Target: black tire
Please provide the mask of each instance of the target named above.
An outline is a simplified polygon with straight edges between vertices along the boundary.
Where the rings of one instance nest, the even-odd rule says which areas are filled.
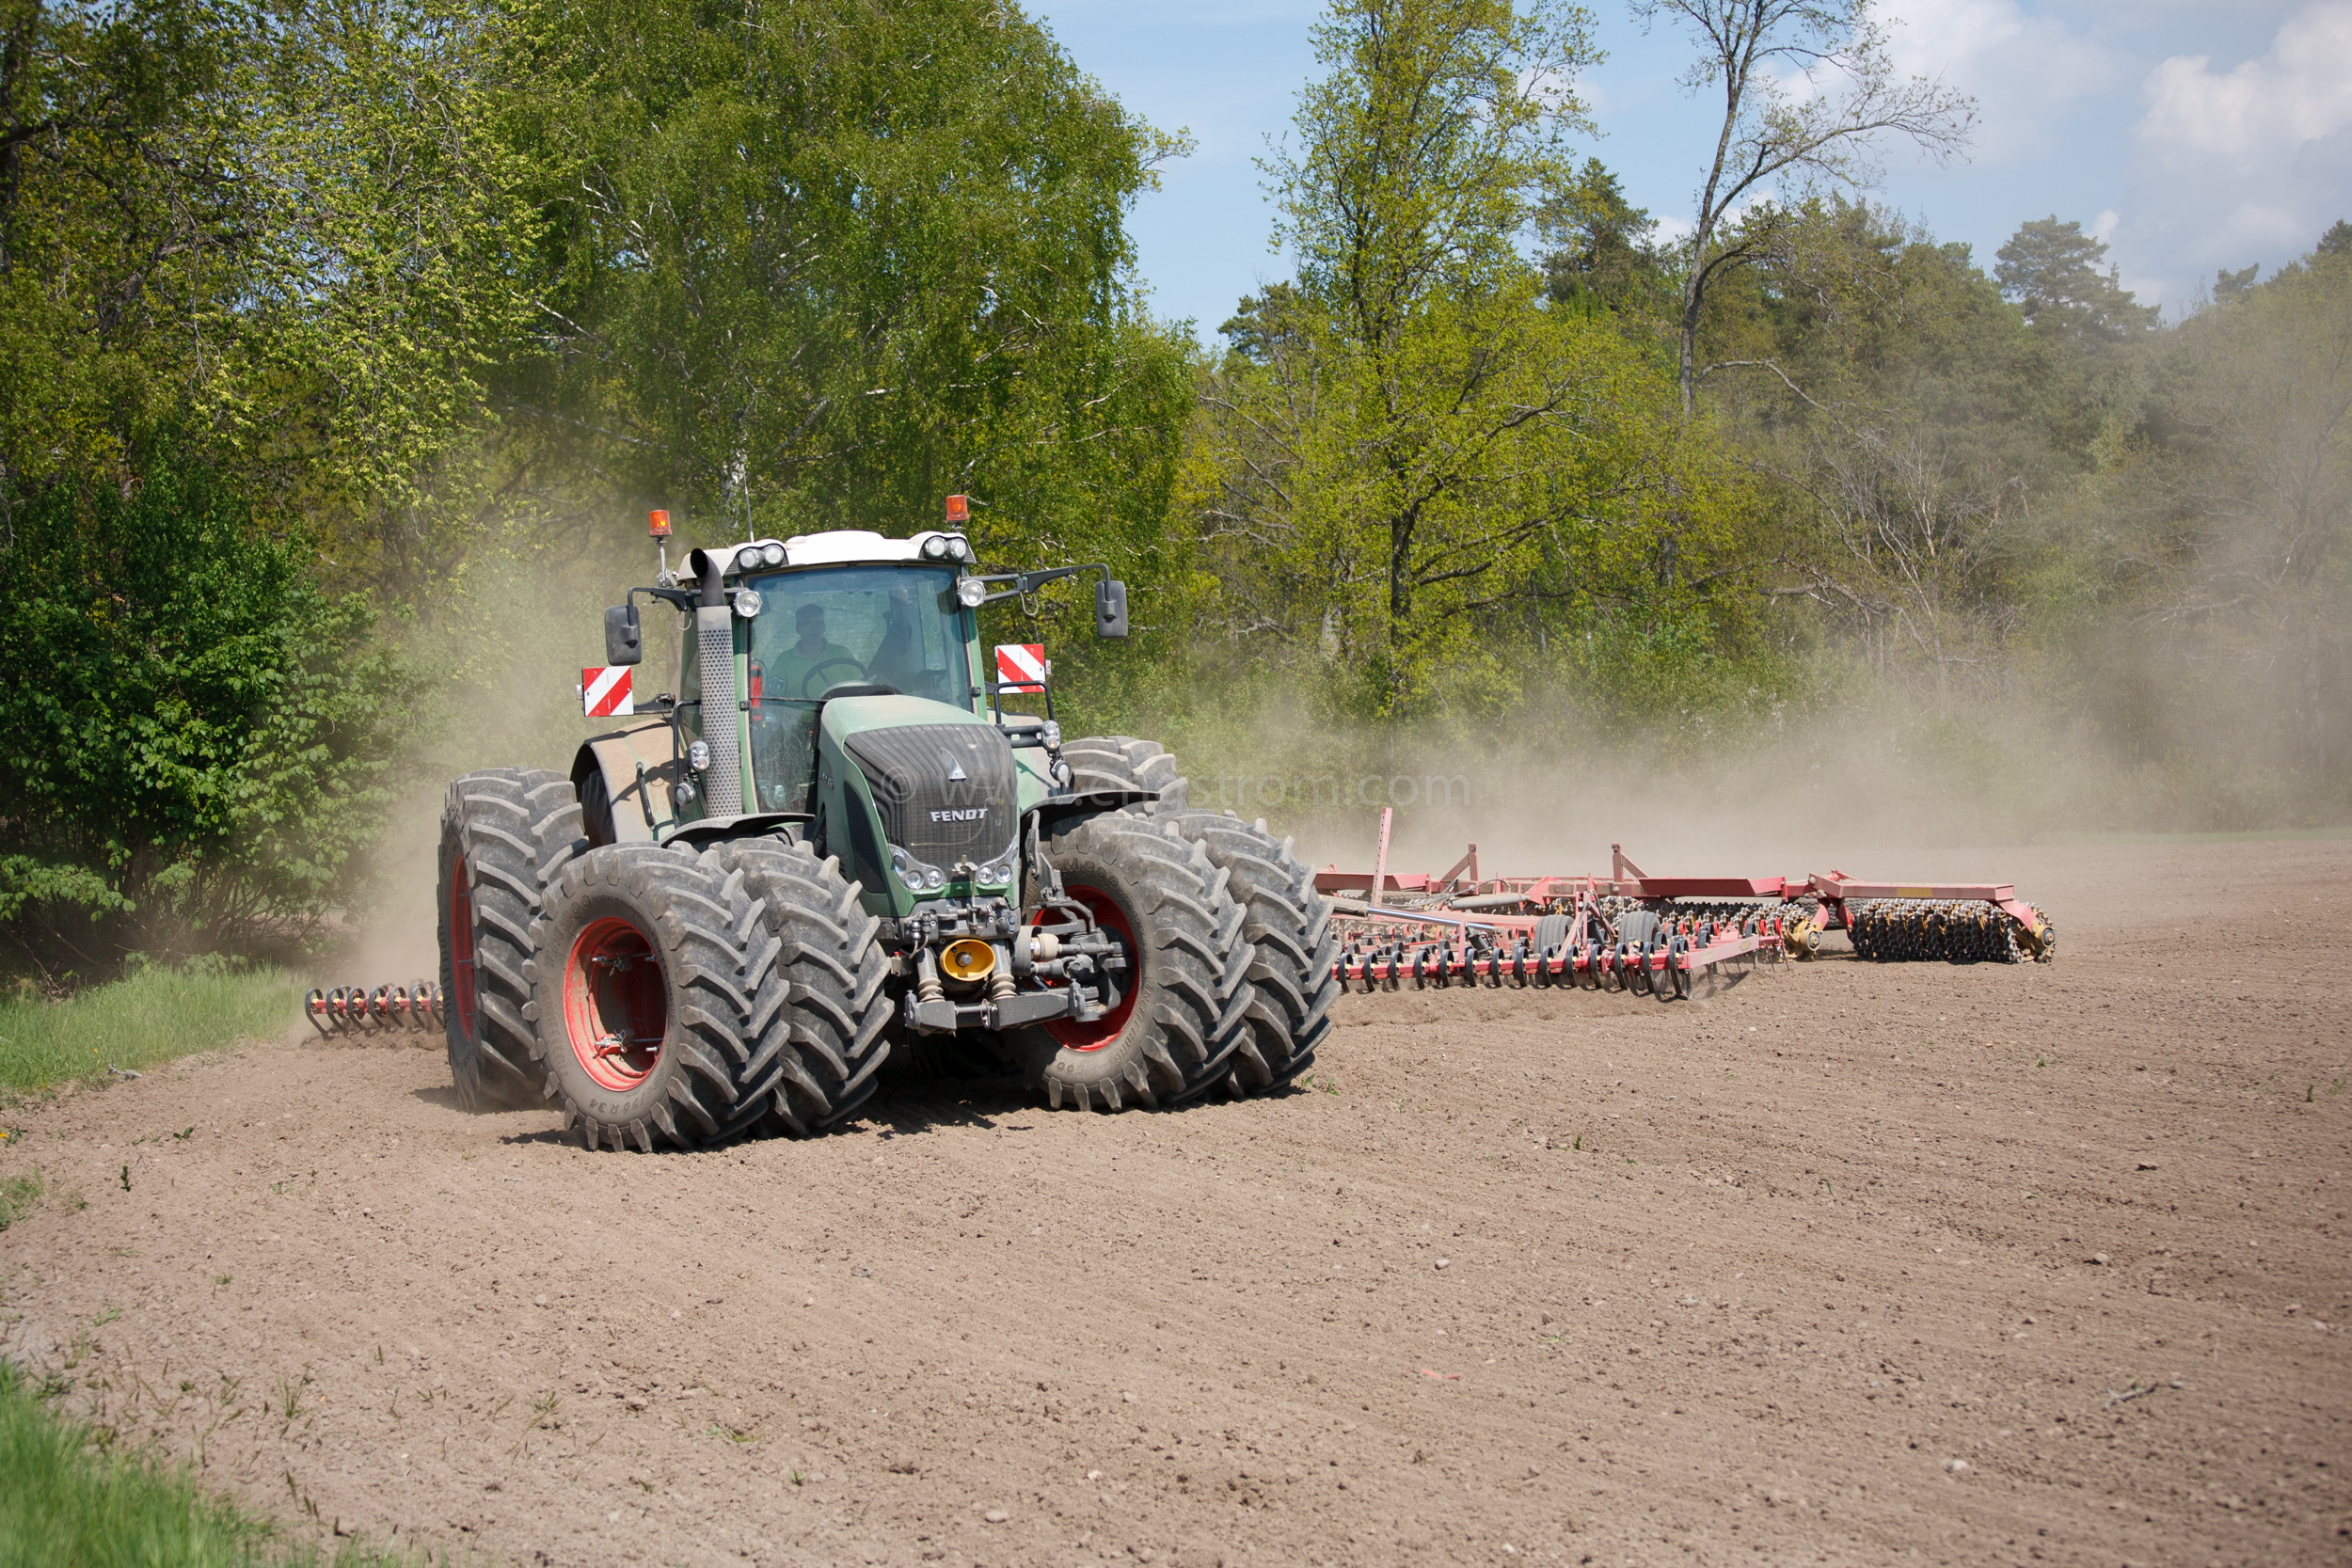
[[[686,1148],[715,1142],[739,1130],[738,1084],[751,1057],[750,1021],[778,1006],[782,981],[751,969],[763,937],[743,879],[714,859],[677,848],[634,844],[596,847],[580,855],[553,880],[532,932],[538,955],[532,969],[535,1047],[551,1096],[563,1103],[565,1131],[586,1148],[654,1149],[657,1140]]]
[[[1573,968],[1573,954],[1565,950],[1571,925],[1568,915],[1553,913],[1540,917],[1534,927],[1530,940],[1533,957],[1545,967],[1543,983],[1572,987],[1578,983]],[[1563,948],[1559,956],[1566,966],[1559,976],[1553,977],[1549,971],[1550,949]]]
[[[1331,904],[1314,889],[1313,872],[1293,854],[1290,840],[1274,838],[1261,822],[1251,825],[1228,813],[1184,812],[1172,816],[1180,832],[1207,849],[1211,863],[1228,874],[1230,894],[1245,911],[1242,938],[1248,942],[1248,1029],[1234,1053],[1225,1086],[1234,1095],[1268,1090],[1294,1081],[1310,1067],[1331,1026],[1329,1009],[1343,988],[1335,973],[1339,945],[1330,927]]]
[[[618,842],[613,804],[601,767],[595,767],[585,773],[575,785],[582,815],[583,831],[590,847],[599,847]]]
[[[884,989],[889,961],[875,940],[881,922],[861,909],[859,885],[844,879],[837,859],[820,858],[806,847],[772,838],[714,846],[707,856],[742,884],[757,912],[761,934],[746,958],[750,973],[772,975],[778,984],[761,987],[748,1031],[753,1049],[738,1081],[738,1100],[729,1132],[764,1120],[795,1136],[806,1136],[840,1123],[868,1097],[891,1048],[883,1033],[894,1013]]]
[[[1123,1005],[1095,1024],[1057,1023],[1012,1032],[1006,1039],[1031,1083],[1044,1091],[1050,1106],[1113,1110],[1180,1103],[1219,1082],[1247,1032],[1245,1013],[1252,996],[1247,983],[1251,946],[1241,938],[1245,913],[1227,891],[1228,876],[1214,865],[1205,848],[1167,826],[1124,811],[1105,811],[1061,820],[1046,832],[1041,847],[1073,900],[1088,905],[1107,930],[1125,926],[1130,967],[1120,979]]]
[[[462,1107],[472,1113],[539,1103],[544,1074],[533,1067],[534,1031],[529,1020],[531,932],[549,884],[586,847],[581,816],[571,784],[563,775],[544,769],[505,768],[474,772],[453,781],[446,793],[440,831],[437,905],[445,1034],[453,1086]]]
[[[1571,923],[1568,915],[1553,913],[1541,916],[1534,925],[1531,941],[1538,955],[1549,948],[1560,946],[1566,942]]]
[[[1084,737],[1064,741],[1059,754],[1072,770],[1071,790],[1082,794],[1101,790],[1157,790],[1157,801],[1139,803],[1130,809],[1143,815],[1184,810],[1187,807],[1188,782],[1180,772],[1174,756],[1157,743],[1134,737],[1114,736]]]

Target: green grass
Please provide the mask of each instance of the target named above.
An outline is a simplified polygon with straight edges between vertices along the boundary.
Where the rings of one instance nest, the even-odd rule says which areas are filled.
[[[59,1002],[0,1001],[0,1099],[19,1097],[72,1081],[105,1078],[112,1067],[139,1071],[151,1065],[246,1037],[275,1037],[297,1018],[299,1005],[292,977],[277,970],[217,974],[154,968]]]
[[[104,1453],[91,1444],[87,1429],[57,1417],[15,1367],[0,1361],[0,1568],[390,1568],[415,1560],[346,1544],[331,1556],[283,1540],[274,1527],[205,1492],[187,1471],[166,1466],[148,1454]]]

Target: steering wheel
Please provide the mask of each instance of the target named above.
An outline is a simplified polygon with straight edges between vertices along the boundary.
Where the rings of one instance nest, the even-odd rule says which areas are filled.
[[[865,666],[854,657],[837,657],[823,660],[812,667],[804,673],[799,696],[804,700],[814,699],[827,688],[842,682],[833,679],[819,681],[818,677],[830,669],[845,666],[855,673],[853,678],[862,680],[866,673]]]

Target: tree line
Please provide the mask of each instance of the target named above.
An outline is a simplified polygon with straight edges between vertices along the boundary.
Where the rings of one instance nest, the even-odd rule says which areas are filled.
[[[1582,722],[1675,752],[1693,733],[1872,688],[2078,711],[2120,757],[2178,777],[2182,809],[2303,813],[2343,804],[2342,377],[2347,230],[2274,277],[2225,273],[2207,308],[2169,325],[2121,290],[2097,241],[2058,218],[2026,224],[1992,268],[1867,203],[1869,150],[1890,138],[1955,153],[1970,109],[1936,84],[1898,79],[1866,0],[1661,0],[1636,8],[1692,40],[1694,88],[1724,128],[1688,226],[1670,241],[1582,145],[1592,17],[1556,0],[1336,0],[1315,27],[1319,70],[1266,170],[1295,275],[1244,301],[1209,345],[1143,309],[1125,217],[1185,142],[1121,107],[1017,7],[995,0],[0,0],[0,637],[18,677],[0,696],[0,929],[40,975],[103,974],[128,951],[261,950],[326,941],[393,801],[453,755],[446,715],[514,675],[561,707],[583,632],[515,618],[537,586],[637,570],[628,519],[662,505],[691,537],[927,525],[949,490],[975,497],[975,539],[993,564],[1112,560],[1136,586],[1139,637],[1123,648],[1065,639],[1067,701],[1092,725],[1216,739],[1235,713],[1274,705],[1336,730],[1519,724],[1537,700],[1570,689]],[[1791,64],[1820,70],[1836,90],[1788,97]]]

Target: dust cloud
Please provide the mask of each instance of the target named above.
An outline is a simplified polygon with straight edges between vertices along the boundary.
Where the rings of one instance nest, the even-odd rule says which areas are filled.
[[[1614,844],[1650,875],[1792,876],[1835,870],[1871,879],[2011,880],[2003,848],[2132,836],[2327,828],[2344,820],[2340,807],[2281,768],[2261,771],[2250,754],[2197,756],[2175,744],[2140,757],[2101,742],[2079,717],[2019,703],[1924,705],[1884,688],[1812,713],[1692,736],[1609,734],[1567,707],[1531,711],[1506,726],[1383,731],[1325,724],[1285,707],[1194,725],[1183,761],[1194,805],[1264,820],[1311,863],[1370,868],[1383,806],[1395,810],[1390,863],[1397,871],[1443,873],[1475,842],[1486,874],[1606,874]],[[2166,712],[2170,736],[2199,736],[2193,714]],[[2239,793],[2207,786],[2212,774],[2236,778]]]
[[[443,678],[437,710],[417,714],[417,741],[401,765],[402,788],[386,832],[359,876],[346,939],[315,965],[320,983],[407,984],[438,976],[437,883],[439,820],[447,784],[470,770],[498,767],[536,767],[567,773],[579,743],[604,726],[582,717],[576,689],[582,668],[603,664],[602,610],[619,601],[626,588],[651,582],[655,570],[652,546],[639,537],[607,535],[572,549],[481,566],[433,620],[413,629],[410,651]],[[675,648],[667,613],[644,607],[647,672],[667,669]],[[672,543],[674,567],[689,546]]]

